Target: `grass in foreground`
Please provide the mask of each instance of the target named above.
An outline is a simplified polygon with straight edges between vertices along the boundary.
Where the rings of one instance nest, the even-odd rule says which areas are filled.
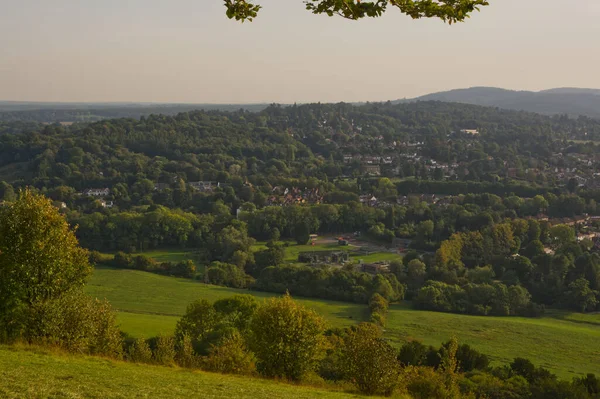
[[[550,369],[561,377],[569,379],[576,375],[590,372],[600,375],[600,314],[580,314],[550,310],[543,318],[481,317],[412,310],[408,304],[390,306],[385,336],[398,346],[407,341],[418,340],[426,344],[438,346],[454,335],[461,341],[490,356],[494,364],[504,364],[519,356],[528,358],[537,365],[541,365]],[[143,272],[127,270],[97,269],[87,288],[88,293],[100,298],[107,298],[120,312],[118,316],[123,330],[136,337],[148,337],[173,332],[177,320],[191,301],[202,298],[212,301],[239,293],[251,294],[263,299],[275,295],[271,294],[206,285],[194,281],[161,276]],[[313,299],[295,298],[323,315],[331,327],[344,327],[367,319],[367,306],[363,305]]]
[[[270,380],[246,377],[239,377],[173,368],[125,363],[90,357],[50,354],[41,350],[25,350],[0,345],[0,398],[95,398],[99,399],[116,398],[151,398],[156,399],[171,398],[249,398],[257,399],[290,398],[355,398],[360,396],[346,393],[280,383]]]

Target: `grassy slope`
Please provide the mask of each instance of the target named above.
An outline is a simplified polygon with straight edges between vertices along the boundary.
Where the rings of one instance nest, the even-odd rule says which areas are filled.
[[[386,336],[398,345],[408,340],[419,340],[435,346],[455,335],[464,342],[489,355],[497,363],[505,363],[518,356],[527,357],[535,363],[546,366],[563,377],[569,378],[575,373],[593,372],[600,375],[600,345],[600,314],[590,315],[553,311],[543,318],[506,318],[480,317],[411,310],[407,305],[393,305],[390,310],[386,332]],[[266,293],[238,290],[202,284],[188,280],[160,276],[142,272],[125,270],[97,269],[90,283],[88,292],[98,297],[110,300],[114,307],[120,310],[119,319],[124,330],[132,335],[147,337],[172,332],[179,315],[183,314],[187,303],[202,297],[211,301],[238,293],[249,293],[260,298],[272,296]],[[296,298],[303,303],[324,315],[331,326],[344,326],[366,319],[366,305]]]
[[[162,333],[172,332],[176,322],[185,311],[187,305],[197,299],[205,299],[213,301],[236,294],[251,294],[260,298],[268,298],[276,295],[272,294],[240,290],[203,284],[195,281],[162,276],[138,271],[97,268],[87,287],[87,292],[96,297],[108,299],[116,309],[120,310],[119,319],[124,331],[136,336],[152,336]],[[330,324],[340,326],[348,325],[357,320],[361,320],[366,317],[367,306],[362,305],[330,301],[296,298],[305,305],[322,314]]]
[[[417,339],[426,344],[437,346],[453,335],[457,336],[461,343],[466,343],[488,355],[495,364],[506,364],[516,357],[525,357],[563,377],[569,379],[576,374],[600,373],[600,315],[583,315],[554,311],[542,318],[531,318],[509,317],[504,318],[471,316],[412,310],[405,305],[393,305],[390,309],[386,331],[386,336],[396,343]]]
[[[274,381],[201,372],[155,366],[142,365],[111,361],[98,358],[69,356],[43,353],[42,351],[18,350],[0,345],[0,398],[95,398],[99,399],[118,398],[150,398],[154,399],[171,398],[249,398],[281,399],[292,398],[350,398],[359,396],[341,392],[327,391],[305,387],[282,384]]]

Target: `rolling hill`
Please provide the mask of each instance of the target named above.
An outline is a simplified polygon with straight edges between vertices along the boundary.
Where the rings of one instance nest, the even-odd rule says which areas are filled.
[[[551,310],[541,318],[473,316],[415,310],[405,303],[390,306],[385,335],[395,347],[401,346],[405,341],[418,340],[428,345],[438,346],[454,335],[461,341],[488,355],[494,365],[505,364],[520,356],[527,358],[566,379],[591,373],[600,374],[600,363],[596,362],[600,354],[597,343],[600,338],[600,314],[583,314]],[[97,268],[85,291],[95,297],[108,299],[118,312],[118,321],[125,332],[135,337],[150,337],[155,335],[173,333],[177,321],[185,311],[186,306],[195,299],[217,300],[236,294],[252,294],[260,300],[276,294],[234,289],[203,284],[196,281],[156,275],[140,271]],[[323,315],[330,327],[343,327],[367,320],[368,310],[366,305],[296,297],[299,302]]]
[[[432,101],[453,102],[495,107],[506,109],[526,111],[549,115],[556,114],[567,114],[573,116],[583,115],[600,119],[600,89],[556,88],[537,92],[527,91],[516,91],[490,87],[472,87],[474,88],[459,89],[429,94],[409,100],[401,100],[397,102]]]

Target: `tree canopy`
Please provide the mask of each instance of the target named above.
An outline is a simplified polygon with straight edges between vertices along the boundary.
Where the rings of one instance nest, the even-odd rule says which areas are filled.
[[[379,0],[371,1],[349,0],[305,0],[304,2],[307,10],[315,14],[324,14],[330,16],[340,16],[347,19],[358,20],[367,17],[378,17],[388,10],[388,6],[399,8],[400,12],[415,19],[428,18],[438,18],[445,22],[450,24],[464,21],[474,11],[479,10],[479,6],[489,6],[488,0]],[[224,0],[227,11],[226,13],[230,20],[234,18],[242,22],[246,20],[251,21],[257,16],[262,6],[246,0]]]

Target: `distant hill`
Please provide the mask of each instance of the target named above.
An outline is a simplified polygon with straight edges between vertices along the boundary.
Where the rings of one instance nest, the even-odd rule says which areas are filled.
[[[105,119],[120,118],[138,118],[152,114],[175,115],[179,113],[197,110],[212,111],[235,111],[242,109],[253,112],[259,112],[266,108],[269,104],[166,104],[144,103],[65,103],[0,101],[0,121],[10,122],[15,121],[23,121],[49,123],[58,122],[92,122]]]
[[[505,109],[520,110],[550,115],[555,114],[568,114],[573,116],[584,115],[600,119],[600,89],[570,88],[557,88],[537,92],[527,91],[516,91],[490,87],[474,87],[466,89],[459,89],[442,92],[434,93],[408,100],[401,100],[397,102],[428,101],[454,102],[496,107]]]

